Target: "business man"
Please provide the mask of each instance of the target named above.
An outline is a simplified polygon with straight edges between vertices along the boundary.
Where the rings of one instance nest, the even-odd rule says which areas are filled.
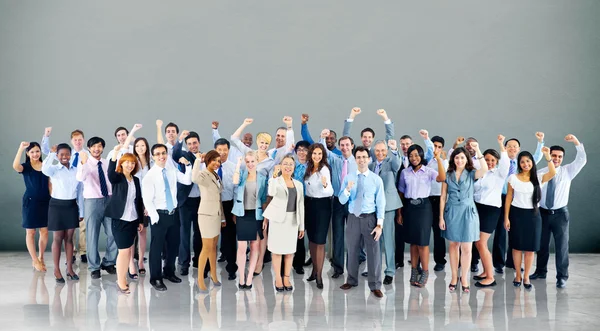
[[[362,145],[368,149],[372,158],[372,161],[375,161],[375,156],[373,142],[375,137],[375,133],[372,128],[366,127],[361,132],[361,139]],[[385,141],[389,141],[390,139],[394,139],[395,132],[394,131],[394,124],[389,118],[385,110],[380,108],[376,113],[383,119],[385,125],[385,129],[386,133]],[[360,108],[354,107],[351,111],[348,120],[347,118],[344,123],[343,136],[350,136],[350,132],[355,118],[362,112]]]
[[[435,262],[434,271],[440,271],[444,270],[446,262],[445,256],[446,254],[446,246],[445,239],[441,236],[441,232],[439,225],[440,208],[439,208],[442,184],[434,180],[431,183],[431,190],[429,198],[432,206],[433,214],[433,221],[432,226],[434,243],[434,260]],[[434,153],[440,153],[440,158],[444,164],[443,165],[445,170],[447,170],[449,164],[444,151],[445,139],[439,136],[435,136],[431,138],[431,140],[434,146]],[[437,171],[438,167],[437,160],[433,158],[427,163],[427,167],[431,168]]]
[[[309,114],[301,114],[301,132],[302,140],[307,141],[311,145],[315,143],[312,137],[308,128]],[[334,130],[329,130],[329,135],[326,139],[325,147],[330,151],[338,155],[342,155],[341,151],[336,147],[337,139],[337,134]]]

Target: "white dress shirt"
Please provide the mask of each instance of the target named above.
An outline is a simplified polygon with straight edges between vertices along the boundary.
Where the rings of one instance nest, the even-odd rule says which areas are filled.
[[[331,177],[330,172],[328,167],[323,166],[321,170],[310,175],[308,179],[304,180],[305,195],[312,198],[322,198],[329,197],[333,196],[334,191],[331,182]],[[322,177],[326,177],[326,186],[324,189],[322,182]]]
[[[436,180],[432,180],[431,183],[431,189],[430,196],[434,196],[438,197],[441,196],[442,182],[437,182]],[[432,158],[427,165],[427,167],[431,168],[437,171],[438,169],[438,164],[436,159]],[[442,160],[444,169],[447,171],[449,163],[450,162],[446,159]]]
[[[546,206],[546,199],[548,182],[542,184],[541,189],[542,193],[541,197],[540,206],[545,209],[559,209],[566,206],[567,207],[571,183],[573,179],[581,170],[585,166],[587,159],[583,144],[578,145],[580,146],[576,146],[577,153],[574,161],[571,163],[564,166],[561,166],[556,169],[556,174],[553,178],[555,182],[554,206]],[[548,172],[548,168],[546,167],[538,171],[538,174],[544,174]]]
[[[167,206],[165,191],[166,190],[163,178],[162,170],[167,168],[167,175],[173,203],[173,207],[177,207],[177,182],[185,185],[189,185],[192,183],[191,178],[192,170],[191,165],[186,166],[186,172],[185,174],[171,167],[162,168],[155,164],[148,172],[145,176],[142,182],[142,196],[144,204],[153,225],[159,221],[159,215],[156,210],[165,210]]]
[[[128,184],[128,188],[127,197],[123,215],[122,214],[121,220],[125,221],[129,221],[129,222],[137,220],[138,216],[136,209],[135,198],[136,200],[136,192],[135,183],[133,179],[131,181],[127,180]]]
[[[509,172],[510,162],[507,152],[502,152],[501,157],[496,168],[488,170],[488,172],[481,178],[474,183],[474,198],[475,202],[485,205],[492,206],[500,208],[502,205],[502,193],[503,187]]]
[[[228,160],[233,163],[236,164],[239,157],[243,157],[244,155],[237,147],[230,142],[230,146],[229,151]],[[212,129],[212,133],[213,145],[218,139],[222,138],[219,133],[218,129]]]
[[[228,160],[221,165],[223,179],[222,177],[223,189],[221,195],[221,201],[229,201],[233,200],[234,196],[234,192],[233,175],[235,171],[236,165],[232,162]]]
[[[513,188],[513,200],[511,204],[513,206],[524,209],[534,209],[532,198],[533,193],[534,189],[533,185],[530,181],[528,182],[524,182],[517,178],[516,174],[514,174],[509,176],[508,181]],[[543,175],[538,175],[538,180],[541,184]]]
[[[68,168],[59,163],[57,164],[53,164],[57,159],[56,152],[51,152],[43,162],[42,167],[42,173],[51,178],[52,188],[51,197],[60,200],[72,200],[77,198],[78,192],[77,190],[80,183],[76,180],[77,168],[71,167]]]

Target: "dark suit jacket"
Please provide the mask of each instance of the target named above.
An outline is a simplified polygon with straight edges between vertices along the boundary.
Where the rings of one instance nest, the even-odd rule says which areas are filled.
[[[196,156],[192,153],[188,151],[183,151],[182,148],[183,143],[178,141],[173,148],[172,155],[173,160],[179,165],[179,171],[185,173],[186,169],[185,165],[181,164],[178,160],[182,157],[187,159],[193,167],[196,159]],[[177,195],[178,207],[181,207],[185,202],[191,191],[193,184],[187,185],[182,184],[178,182],[177,185]]]
[[[121,173],[116,172],[116,168],[117,162],[110,160],[108,170],[107,172],[108,178],[112,185],[112,196],[105,210],[105,217],[109,217],[115,219],[121,219],[124,213],[129,185],[125,176]],[[138,217],[137,221],[141,224],[143,224],[144,210],[141,187],[139,178],[134,176],[133,179],[136,190],[135,206]]]

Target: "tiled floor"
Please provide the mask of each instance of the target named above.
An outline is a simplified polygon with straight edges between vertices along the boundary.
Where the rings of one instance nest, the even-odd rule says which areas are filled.
[[[497,277],[498,285],[493,289],[479,290],[473,286],[471,294],[449,293],[447,287],[450,277],[449,270],[432,274],[426,288],[418,289],[407,284],[409,268],[399,269],[393,285],[384,286],[384,299],[378,299],[371,295],[364,277],[359,287],[346,291],[338,289],[344,280],[324,277],[324,290],[317,290],[314,282],[309,283],[303,280],[306,276],[293,274],[294,292],[278,293],[274,291],[271,270],[255,278],[253,290],[239,291],[235,281],[228,281],[225,273],[220,274],[224,286],[212,288],[208,294],[197,294],[194,284],[195,273],[185,278],[182,284],[172,284],[167,281],[168,291],[159,293],[152,288],[147,277],[131,283],[132,295],[119,294],[115,285],[116,276],[103,273],[101,280],[92,281],[84,264],[77,271],[82,278],[78,282],[69,281],[64,285],[56,285],[50,264],[46,274],[32,271],[27,253],[0,253],[0,330],[191,330],[319,330],[324,329],[347,330],[436,330],[440,329],[459,330],[475,329],[492,330],[596,330],[600,327],[600,255],[572,255],[568,289],[559,290],[555,287],[554,268],[550,270],[547,280],[533,281],[534,288],[530,291],[512,286],[513,272]]]

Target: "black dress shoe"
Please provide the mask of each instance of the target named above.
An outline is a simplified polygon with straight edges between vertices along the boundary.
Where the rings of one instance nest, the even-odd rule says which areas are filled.
[[[566,286],[567,280],[565,279],[558,279],[556,285],[557,288],[566,288]]]
[[[310,266],[312,263],[312,258],[309,258],[309,259],[305,261],[304,266]]]
[[[494,269],[496,273],[501,274],[505,273],[504,272],[502,268],[496,267]]]
[[[528,277],[533,280],[538,279],[546,279],[546,274],[538,273],[537,272],[533,274]]]
[[[393,283],[393,277],[391,276],[385,276],[383,283],[385,285],[389,285]]]
[[[480,281],[486,279],[486,277],[478,276],[480,275],[476,275],[472,277],[474,278],[473,279],[477,281]]]
[[[115,269],[114,265],[106,266],[101,265],[101,269],[106,271],[107,273],[112,274],[116,274],[116,267]]]
[[[75,263],[76,261],[76,257],[74,254],[72,257],[72,263]]]
[[[443,271],[445,269],[445,265],[443,264],[436,264],[434,267],[434,271]]]
[[[224,254],[221,254],[218,260],[219,263],[227,261],[226,260],[226,256],[225,258]]]
[[[168,276],[163,276],[163,278],[168,280],[173,283],[181,283],[182,281],[182,279],[174,275],[170,275]]]
[[[528,284],[523,282],[523,285],[526,290],[531,290],[532,288],[532,284],[530,283]]]
[[[253,272],[253,276],[255,276],[255,277],[260,275],[260,271],[259,273]]]
[[[153,288],[158,291],[166,291],[167,289],[166,285],[164,284],[162,280],[151,280],[150,283]]]
[[[516,281],[516,279],[514,279],[513,282],[513,286],[516,287],[520,287],[521,285],[521,281]]]
[[[82,254],[80,257],[81,263],[88,263],[88,260],[86,254]]]
[[[189,268],[187,267],[181,267],[180,270],[180,274],[183,276],[189,275]]]
[[[487,284],[483,284],[479,281],[475,283],[475,286],[481,288],[492,287],[497,285],[496,281],[491,282],[493,283]]]
[[[236,274],[234,273],[229,273],[228,276],[228,280],[235,280],[236,278]]]
[[[366,271],[360,274],[364,277],[368,277],[368,272]]]
[[[478,272],[479,270],[478,265],[476,264],[472,265],[471,266],[471,272]]]
[[[91,278],[94,279],[99,279],[101,278],[101,274],[100,270],[96,270],[91,272]]]
[[[314,275],[312,275],[310,276],[305,280],[309,282],[312,281],[316,280],[316,276]]]
[[[332,275],[332,278],[336,279],[340,277],[343,273],[344,272],[339,272],[335,271]]]
[[[323,281],[321,280],[317,280],[316,283],[316,287],[319,289],[323,289]]]
[[[241,290],[246,289],[246,285],[244,284],[238,284],[238,288]]]
[[[295,268],[295,272],[298,274],[302,274],[301,275],[305,273],[303,267],[298,267],[300,268]]]
[[[396,262],[395,264],[395,268],[397,269],[399,268],[403,268],[404,266],[404,262]]]

